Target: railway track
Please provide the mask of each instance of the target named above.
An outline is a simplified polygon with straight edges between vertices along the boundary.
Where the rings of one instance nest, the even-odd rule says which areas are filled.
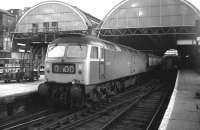
[[[40,117],[49,113],[51,111],[47,109],[44,110],[42,110],[33,114],[31,114],[25,117],[26,116],[22,117],[18,118],[19,119],[12,120],[8,122],[1,123],[0,125],[0,129],[3,129],[11,127],[17,124],[20,124],[22,122],[33,119]]]
[[[108,113],[103,113],[97,117],[95,118],[91,117],[90,120],[85,120],[81,123],[72,125],[71,127],[66,127],[61,129],[63,129],[78,130],[76,129],[89,130],[101,130],[118,129],[115,127],[113,129],[113,126],[115,126],[119,125],[120,123],[125,121],[124,126],[123,128],[121,124],[121,130],[125,130],[128,129],[132,130],[133,129],[137,129],[136,127],[128,126],[127,125],[128,121],[130,124],[134,123],[129,120],[125,120],[120,117],[127,113],[127,116],[132,116],[129,114],[131,114],[129,110],[130,109],[132,108],[135,109],[139,108],[137,112],[136,110],[136,114],[140,115],[141,113],[141,117],[137,117],[142,119],[147,117],[144,117],[144,115],[146,115],[148,111],[150,113],[148,114],[153,114],[153,111],[149,110],[149,106],[150,107],[153,109],[155,109],[156,108],[152,106],[152,104],[154,100],[151,100],[148,105],[145,102],[144,106],[137,107],[139,106],[137,104],[143,104],[143,101],[146,101],[145,98],[149,99],[153,92],[153,95],[158,95],[156,94],[159,88],[163,86],[163,84],[158,84],[157,88],[152,88],[152,89],[145,92],[144,93],[137,96],[130,102],[119,108],[115,108],[115,110],[107,112]],[[142,107],[144,111],[144,112],[141,111]],[[155,101],[157,101],[156,99],[155,97]],[[159,103],[159,102],[160,101],[156,102]],[[148,120],[150,118],[149,116]],[[161,95],[157,96],[158,97]],[[143,130],[143,128],[141,129]],[[142,103],[141,102],[142,100]],[[134,115],[133,116],[134,118]]]
[[[133,102],[138,102],[142,99],[148,94],[152,92],[155,88],[155,84],[160,84],[158,80],[153,80],[140,87],[136,87],[133,89],[131,89],[121,94],[119,94],[109,99],[109,100],[98,103],[97,103],[91,107],[87,107],[82,109],[75,112],[60,112],[51,114],[37,118],[35,118],[31,120],[25,121],[11,125],[7,127],[2,128],[8,130],[15,129],[13,130],[20,129],[25,129],[23,130],[30,129],[75,129],[79,127],[81,127],[89,122],[93,122],[95,120],[108,115],[111,118],[110,113],[114,113],[114,115],[115,115],[124,109],[124,106],[127,106]]]
[[[10,122],[5,122],[1,124],[0,123],[0,128],[1,130],[5,129],[3,130],[10,129],[18,129],[16,128],[20,129],[23,125],[23,127],[29,124],[34,121],[36,122],[37,121],[43,120],[49,116],[60,115],[63,113],[56,111],[58,110],[46,109],[44,110],[42,110],[38,112],[31,114],[30,114],[26,116],[21,117],[17,119],[9,121]]]
[[[132,103],[126,107],[119,113],[115,116],[107,123],[101,128],[99,129],[102,130],[125,130],[123,129],[129,130],[133,130],[131,129],[138,130],[149,130],[157,115],[160,110],[160,109],[164,102],[166,95],[163,95],[163,91],[157,91],[150,95],[141,102],[137,103],[139,104],[133,103]]]

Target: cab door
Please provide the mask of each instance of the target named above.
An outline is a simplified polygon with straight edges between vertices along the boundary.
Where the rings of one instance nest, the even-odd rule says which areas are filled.
[[[90,61],[90,68],[89,66],[90,70],[89,69],[90,75],[89,73],[90,77],[90,82],[91,84],[98,83],[100,78],[99,77],[100,73],[99,75],[100,68],[99,65],[100,67],[99,62],[99,53],[100,55],[99,51],[99,47],[97,46],[91,46]]]
[[[105,49],[103,47],[99,47],[99,80],[104,80],[105,78]]]

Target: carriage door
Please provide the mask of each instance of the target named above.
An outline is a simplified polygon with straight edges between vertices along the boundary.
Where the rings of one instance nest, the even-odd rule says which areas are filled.
[[[102,47],[100,47],[99,50],[99,57],[100,55],[99,60],[99,79],[101,80],[105,79],[105,49]]]

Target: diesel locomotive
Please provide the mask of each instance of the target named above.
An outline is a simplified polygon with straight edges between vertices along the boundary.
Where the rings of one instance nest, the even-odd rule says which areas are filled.
[[[180,57],[178,55],[168,54],[169,55],[164,55],[162,59],[162,69],[166,71],[170,71],[179,69],[179,67]]]
[[[161,63],[161,58],[157,56],[146,54],[142,52],[126,46],[114,43],[91,36],[83,35],[71,35],[66,37],[62,37],[57,39],[48,45],[48,47],[45,62],[45,76],[46,82],[40,85],[38,90],[40,94],[46,96],[51,102],[56,103],[62,104],[69,107],[74,106],[82,106],[86,99],[97,100],[101,99],[109,95],[116,94],[124,90],[129,86],[134,84],[137,80],[138,75],[146,72],[151,70],[155,67]]]

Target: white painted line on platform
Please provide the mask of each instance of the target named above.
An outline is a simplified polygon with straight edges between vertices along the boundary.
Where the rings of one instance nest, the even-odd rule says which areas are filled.
[[[175,87],[173,91],[172,95],[170,99],[170,101],[168,105],[168,107],[165,113],[161,123],[159,127],[159,130],[166,130],[171,116],[173,109],[175,101],[175,100],[177,93],[178,82],[179,80],[180,72],[179,70],[177,76],[176,80]]]

